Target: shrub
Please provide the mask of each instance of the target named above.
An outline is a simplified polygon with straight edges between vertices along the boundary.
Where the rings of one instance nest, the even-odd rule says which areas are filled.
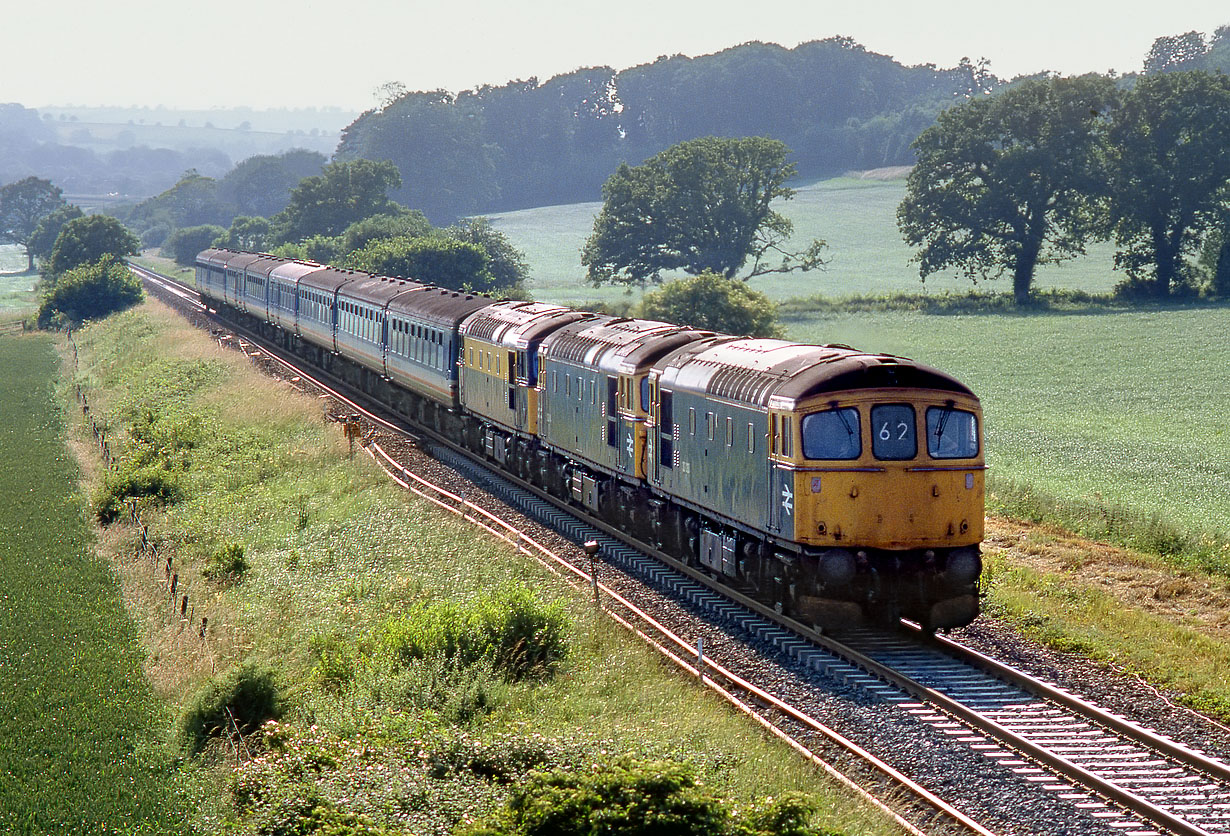
[[[706,272],[697,276],[671,281],[658,290],[647,294],[642,303],[641,315],[648,318],[737,335],[748,335],[756,337],[780,337],[784,334],[777,322],[777,306],[764,294],[748,287],[745,281],[726,278],[718,273]]]
[[[71,323],[78,323],[89,318],[100,318],[138,304],[144,297],[139,280],[121,263],[108,255],[97,262],[76,267],[61,275],[54,283],[40,305],[37,320],[40,328],[52,326],[56,314],[60,314]]]
[[[562,770],[534,773],[524,785],[514,790],[504,810],[491,820],[461,832],[466,836],[556,836],[560,834],[619,836],[821,836],[826,834],[807,823],[816,810],[806,797],[792,793],[756,807],[744,815],[734,815],[721,800],[699,787],[689,767],[679,763],[625,759],[588,770]]]
[[[230,542],[225,544],[213,552],[208,559],[203,569],[203,574],[206,578],[214,581],[235,580],[240,579],[249,567],[245,554],[245,548],[241,543]]]
[[[468,666],[486,658],[510,681],[551,676],[567,652],[566,631],[567,621],[560,604],[543,604],[526,586],[512,586],[463,607],[451,602],[443,602],[418,608],[407,616],[387,623],[377,643],[383,655],[405,664],[413,660],[436,656]]]
[[[198,754],[210,738],[232,738],[236,731],[241,735],[253,734],[265,721],[280,717],[282,700],[275,673],[272,668],[248,661],[217,678],[212,679],[195,693],[179,719],[179,732],[182,745],[192,754]]]
[[[124,511],[127,498],[151,499],[156,505],[163,506],[179,501],[182,497],[182,492],[173,474],[159,465],[147,465],[113,474],[109,474],[95,494],[92,503],[95,516],[100,524],[107,525],[115,521]]]

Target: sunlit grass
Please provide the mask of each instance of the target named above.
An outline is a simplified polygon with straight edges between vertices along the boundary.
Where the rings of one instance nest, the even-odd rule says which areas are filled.
[[[1093,586],[1079,582],[1079,569],[1064,575],[1038,572],[1015,563],[1001,554],[988,555],[985,583],[988,589],[987,612],[1018,625],[1027,636],[1058,650],[1076,652],[1142,676],[1153,684],[1179,694],[1184,704],[1230,721],[1230,682],[1224,673],[1230,666],[1230,643],[1225,638],[1147,612]]]
[[[938,294],[967,291],[974,287],[969,280],[954,273],[937,274],[921,282],[917,266],[910,261],[913,254],[896,229],[895,211],[906,193],[904,180],[868,180],[840,178],[796,186],[798,195],[773,207],[794,221],[796,235],[791,245],[801,249],[815,237],[827,241],[829,266],[822,272],[754,278],[753,286],[778,301],[821,294],[829,299],[891,293]],[[608,288],[597,289],[586,286],[579,254],[602,204],[593,202],[522,210],[492,215],[498,229],[525,252],[532,276],[529,289],[536,299],[576,305],[592,300],[610,302],[625,298],[624,290]],[[1107,293],[1122,278],[1111,270],[1113,247],[1096,243],[1082,259],[1039,268],[1037,288],[1079,289],[1092,293]],[[981,283],[978,289],[1010,293],[1010,278]]]

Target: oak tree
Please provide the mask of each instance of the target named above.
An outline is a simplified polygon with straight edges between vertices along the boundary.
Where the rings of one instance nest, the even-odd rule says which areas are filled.
[[[1119,247],[1115,264],[1126,271],[1130,281],[1155,299],[1165,299],[1184,282],[1188,255],[1192,254],[1209,231],[1216,228],[1230,207],[1230,77],[1198,71],[1180,71],[1142,77],[1126,95],[1110,126],[1109,215]]]
[[[0,240],[20,245],[25,249],[28,261],[28,270],[33,270],[35,253],[30,247],[30,241],[44,218],[66,205],[61,189],[45,179],[29,176],[0,188]]]
[[[732,279],[751,258],[749,277],[766,273],[816,269],[823,265],[823,241],[815,240],[801,253],[784,248],[794,229],[790,220],[772,208],[773,201],[790,199],[796,192],[784,184],[796,171],[786,159],[790,150],[780,141],[762,137],[736,138],[707,137],[678,143],[635,167],[622,164],[603,186],[604,203],[581,255],[588,281],[596,285],[608,282],[632,285],[661,281],[662,271],[680,270],[694,275],[710,270]]]
[[[1011,273],[1016,304],[1029,302],[1036,266],[1078,256],[1098,228],[1096,197],[1102,187],[1098,169],[1099,129],[1117,98],[1113,81],[1100,75],[1030,80],[990,98],[975,99],[946,110],[914,143],[918,159],[907,180],[907,194],[897,211],[898,225],[908,243],[920,249],[916,256],[922,278],[947,268],[957,268],[974,280]]]
[[[108,255],[117,260],[139,252],[139,241],[118,219],[104,215],[89,215],[68,222],[60,232],[45,270],[46,275],[53,279],[71,269],[86,264],[91,264]]]

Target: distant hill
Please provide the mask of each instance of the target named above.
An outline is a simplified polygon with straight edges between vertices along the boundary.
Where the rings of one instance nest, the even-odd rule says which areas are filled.
[[[247,108],[184,111],[165,108],[57,107],[34,110],[15,104],[0,105],[0,184],[33,174],[53,180],[73,201],[88,207],[104,206],[119,200],[144,198],[161,192],[175,184],[186,170],[193,169],[209,177],[223,177],[237,162],[259,155],[279,154],[292,149],[302,149],[330,156],[338,145],[341,129],[358,114],[338,109],[299,109],[255,110]]]
[[[504,210],[598,199],[601,184],[622,161],[635,164],[677,142],[701,136],[772,136],[791,146],[801,176],[814,178],[852,170],[911,164],[910,142],[953,102],[992,91],[1003,83],[981,67],[965,62],[946,70],[933,65],[905,66],[888,56],[871,52],[849,38],[829,38],[788,49],[775,44],[748,43],[710,55],[662,57],[652,63],[618,71],[608,67],[585,68],[541,82],[534,78],[455,94],[444,91],[407,93],[365,114],[345,129],[337,156],[341,159],[390,159],[398,165],[405,185],[395,197],[439,222],[480,211]]]

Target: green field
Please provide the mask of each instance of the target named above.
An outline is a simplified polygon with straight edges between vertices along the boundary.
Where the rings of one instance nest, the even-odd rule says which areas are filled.
[[[54,384],[59,362],[49,338],[0,338],[0,402],[5,420],[0,432],[0,483],[6,487],[0,510],[0,670],[0,832],[80,834],[111,832],[148,834],[184,832],[172,778],[172,761],[162,742],[169,716],[146,682],[136,635],[119,597],[117,580],[107,564],[93,555],[82,500],[76,488],[76,466],[65,445],[65,423]]]
[[[37,274],[24,272],[28,261],[20,248],[12,245],[0,245],[0,317],[7,319],[6,314],[33,308],[37,301],[37,295],[32,291],[37,278]]]
[[[1230,401],[1230,379],[1220,371],[1230,363],[1230,309],[1223,307],[1132,310],[1093,306],[1064,313],[953,315],[893,312],[800,315],[785,322],[791,338],[816,343],[837,342],[910,357],[957,374],[984,399],[993,489],[992,508],[1058,522],[1084,533],[1159,551],[1181,551],[1230,572],[1230,432],[1224,412]],[[955,276],[934,276],[923,285],[895,226],[895,209],[904,194],[904,181],[843,178],[806,186],[782,208],[793,218],[799,238],[818,236],[830,241],[832,263],[824,274],[758,278],[752,284],[777,299],[969,291],[971,282]],[[522,211],[497,216],[498,227],[528,254],[536,298],[573,304],[624,298],[622,291],[584,287],[578,253],[600,204],[590,203]],[[1080,260],[1040,269],[1036,286],[1106,293],[1122,278],[1112,268],[1113,247],[1102,243]],[[983,284],[982,289],[1011,292],[1007,280]]]
[[[901,239],[895,224],[895,210],[905,194],[904,180],[838,178],[800,187],[795,198],[776,207],[794,221],[796,242],[799,248],[816,236],[828,242],[831,262],[824,272],[756,278],[753,286],[778,300],[822,294],[831,298],[894,292],[923,293],[965,292],[972,287],[969,280],[953,274],[933,276],[921,283],[916,266],[910,263],[912,251]],[[623,297],[624,291],[610,288],[594,289],[584,284],[580,253],[601,204],[596,202],[540,208],[492,215],[495,225],[526,253],[532,276],[530,290],[536,299],[571,304],[597,299],[608,301]],[[1095,292],[1108,292],[1121,277],[1111,271],[1113,248],[1104,244],[1090,247],[1090,254],[1079,260],[1039,270],[1037,287],[1077,288]],[[1010,278],[984,284],[984,288],[1010,290]]]

